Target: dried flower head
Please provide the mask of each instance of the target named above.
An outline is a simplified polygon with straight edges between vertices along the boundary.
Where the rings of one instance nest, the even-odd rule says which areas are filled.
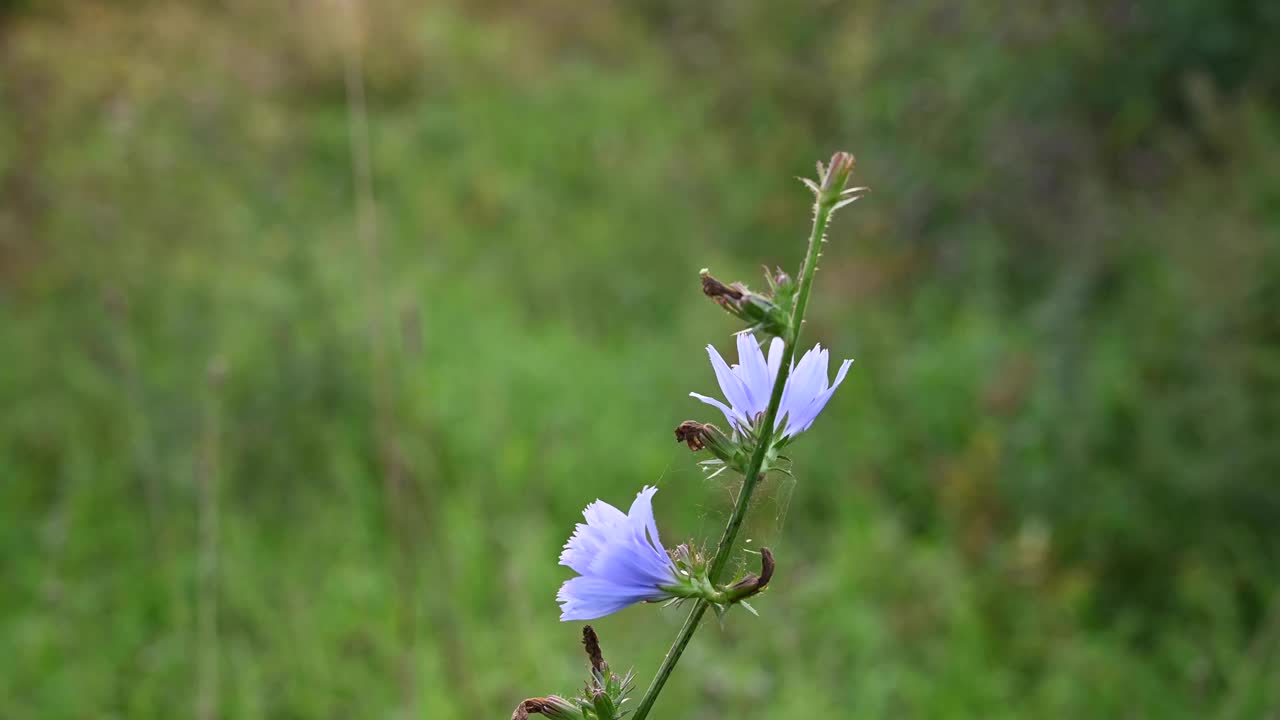
[[[593,676],[598,677],[602,677],[608,670],[607,664],[605,663],[599,639],[594,629],[590,624],[583,627],[583,644],[591,665]]]
[[[769,288],[768,295],[754,292],[741,282],[726,284],[710,275],[705,267],[700,273],[703,293],[713,300],[725,310],[748,324],[747,332],[759,331],[769,335],[784,336],[790,327],[791,304],[795,287],[789,277],[779,269],[775,275],[765,267],[765,278]]]
[[[677,442],[682,442],[686,444],[691,451],[698,451],[703,450],[706,446],[704,436],[706,424],[691,420],[687,420],[678,425],[674,432]]]
[[[582,713],[572,704],[562,698],[555,696],[539,698],[530,698],[523,701],[516,707],[510,720],[527,720],[531,714],[538,714],[559,720],[576,720],[584,717]]]

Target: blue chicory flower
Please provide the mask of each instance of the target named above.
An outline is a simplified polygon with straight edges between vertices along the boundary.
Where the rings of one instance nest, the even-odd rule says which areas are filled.
[[[588,505],[584,511],[585,524],[579,524],[560,555],[560,563],[580,574],[562,585],[556,597],[562,608],[561,621],[596,619],[641,601],[660,601],[674,597],[666,588],[677,585],[676,567],[661,543],[654,519],[651,499],[658,489],[646,486],[637,496],[626,515],[601,499]]]
[[[721,410],[727,421],[734,429],[746,433],[767,409],[773,385],[780,367],[784,346],[781,338],[774,338],[770,346],[767,361],[754,336],[749,333],[740,333],[737,337],[739,364],[730,367],[712,345],[707,348],[715,374],[728,405],[716,399],[695,393],[689,395]],[[816,345],[793,365],[784,390],[774,428],[783,428],[781,438],[789,438],[809,428],[844,378],[853,360],[844,360],[833,383],[828,386],[828,351]]]

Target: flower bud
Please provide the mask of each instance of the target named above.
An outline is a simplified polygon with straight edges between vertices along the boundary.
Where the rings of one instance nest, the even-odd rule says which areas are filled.
[[[780,268],[776,268],[771,271],[766,265],[763,268],[765,279],[769,286],[771,294],[776,297],[781,296],[789,296],[795,293],[795,289],[792,277]]]
[[[814,194],[817,207],[826,208],[829,212],[833,212],[861,198],[870,189],[866,187],[845,188],[855,166],[854,156],[845,152],[837,152],[832,157],[828,165],[824,166],[821,162],[817,162],[817,181],[805,178],[799,178]]]
[[[592,700],[597,718],[601,720],[615,720],[617,717],[616,708],[612,700],[606,692],[602,689],[596,689],[592,694]]]
[[[841,151],[834,154],[825,170],[819,162],[819,168],[820,188],[823,196],[836,197],[843,191],[854,168],[855,164],[854,156],[846,152]]]

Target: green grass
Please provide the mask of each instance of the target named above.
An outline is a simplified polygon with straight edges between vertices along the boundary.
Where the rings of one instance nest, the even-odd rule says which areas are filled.
[[[713,419],[687,392],[713,388],[703,345],[727,347],[734,325],[698,294],[697,269],[756,282],[759,263],[795,265],[804,249],[808,195],[794,179],[836,148],[853,150],[873,195],[843,213],[830,236],[805,336],[857,361],[846,384],[796,452],[797,483],[769,486],[748,520],[752,541],[775,547],[780,570],[758,609],[700,631],[656,708],[660,717],[1264,717],[1280,708],[1275,427],[1280,420],[1280,217],[1276,197],[1280,115],[1262,92],[1274,78],[1244,73],[1232,53],[1213,95],[1188,110],[1178,93],[1136,71],[1121,103],[1090,49],[1120,42],[1092,10],[1067,18],[958,8],[932,44],[943,2],[907,11],[867,4],[786,15],[764,3],[685,10],[659,2],[591,11],[549,1],[530,6],[419,10],[393,1],[374,5],[366,50],[380,249],[373,257],[356,234],[345,95],[334,18],[315,8],[284,16],[248,3],[127,8],[29,4],[4,22],[0,78],[0,210],[0,715],[6,718],[179,717],[215,708],[224,717],[505,717],[522,697],[572,691],[584,677],[576,625],[557,623],[558,552],[584,504],[598,497],[619,504],[651,482],[665,539],[714,540],[732,488],[703,478],[670,431],[683,418]],[[643,607],[597,622],[608,660],[648,681],[684,613]],[[1047,32],[1037,50],[1012,58],[990,45],[992,21],[1008,43]]]

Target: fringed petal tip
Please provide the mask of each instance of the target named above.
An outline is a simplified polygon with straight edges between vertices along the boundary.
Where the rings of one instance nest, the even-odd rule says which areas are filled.
[[[652,508],[652,499],[659,488],[646,485],[636,495],[627,515],[601,500],[589,505],[584,515],[589,522],[579,525],[561,555],[562,563],[580,574],[561,585],[556,597],[562,608],[561,620],[593,620],[640,601],[666,599],[669,595],[661,588],[671,585],[675,576],[674,564],[661,544]]]

